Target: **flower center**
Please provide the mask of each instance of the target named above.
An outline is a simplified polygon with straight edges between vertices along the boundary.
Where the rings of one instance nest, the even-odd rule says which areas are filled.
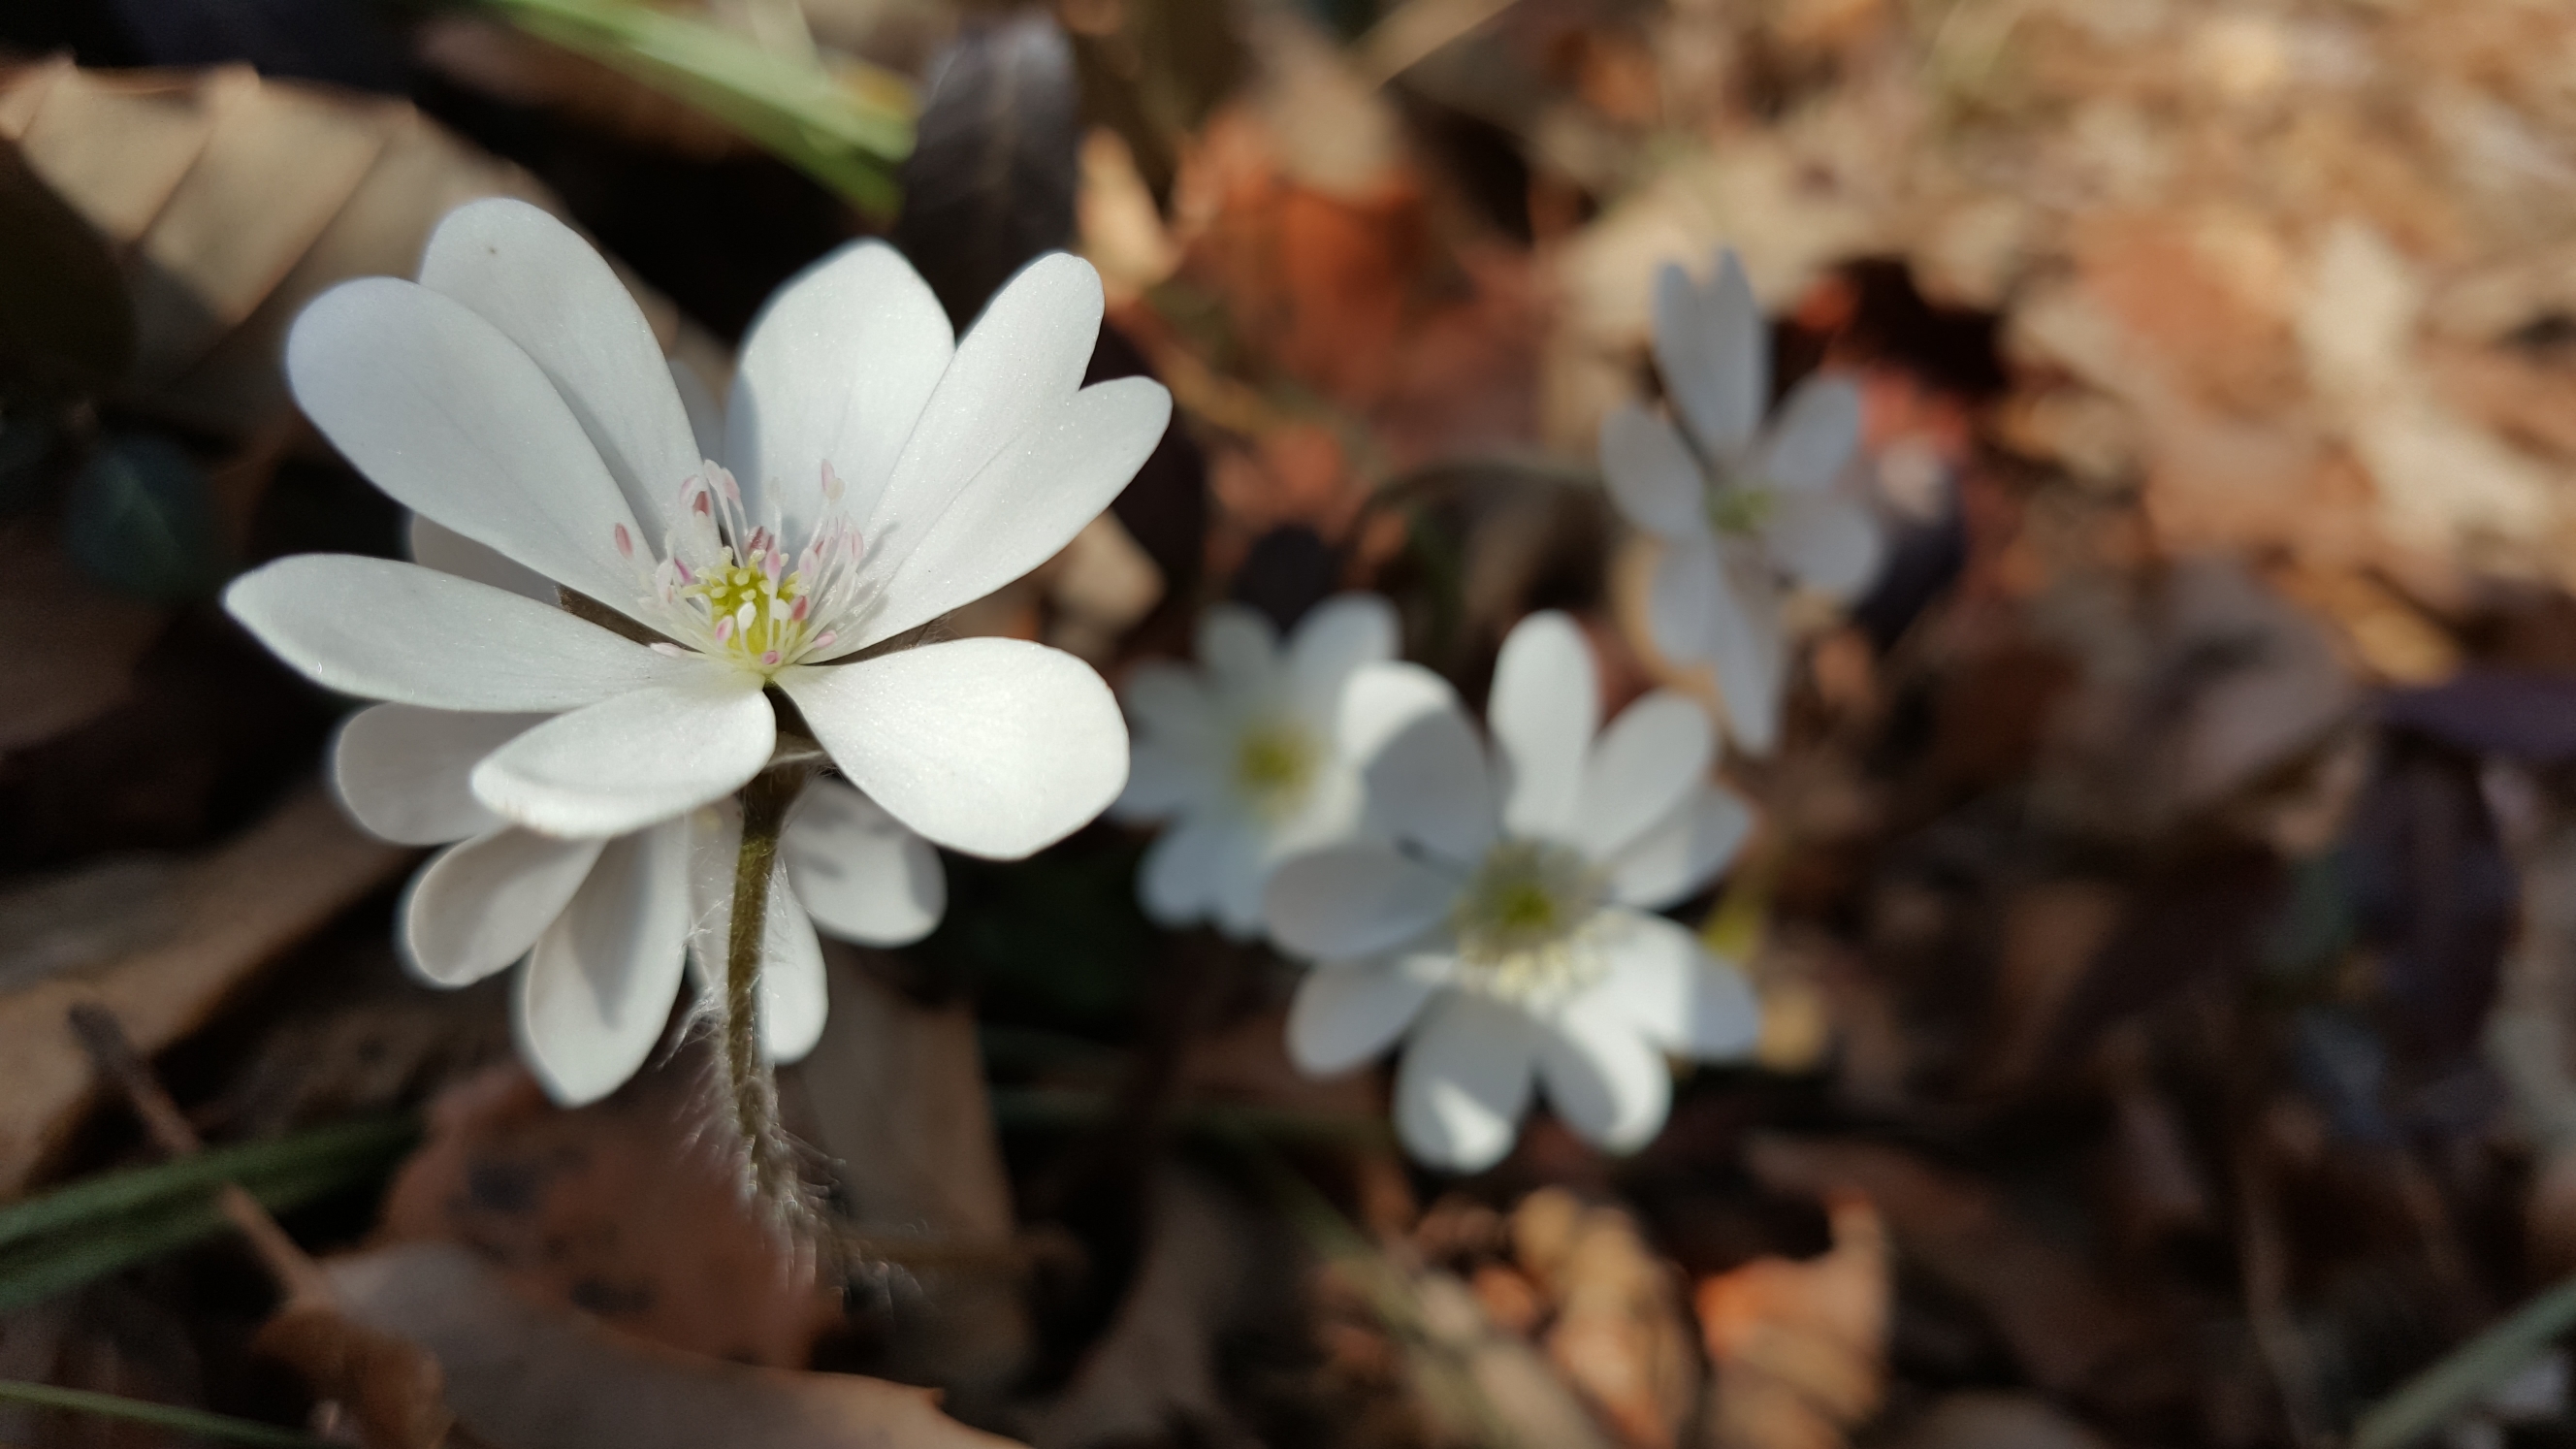
[[[1507,837],[1489,850],[1453,907],[1452,922],[1467,983],[1507,1000],[1527,1004],[1562,996],[1596,979],[1606,963],[1593,941],[1605,884],[1581,853],[1563,845]]]
[[[1750,478],[1741,476],[1725,476],[1707,491],[1705,509],[1710,526],[1721,535],[1749,536],[1759,531],[1777,512],[1779,497],[1773,490]]]
[[[787,552],[776,515],[756,523],[748,516],[737,481],[724,469],[710,461],[681,486],[681,522],[668,533],[659,562],[637,559],[635,541],[622,524],[613,531],[619,555],[637,562],[652,620],[681,645],[767,675],[835,642],[854,616],[862,594],[857,569],[864,554],[863,540],[839,505],[845,489],[827,461],[820,468],[823,508],[802,547]]]
[[[1321,750],[1309,731],[1294,723],[1273,721],[1250,725],[1239,735],[1232,778],[1237,792],[1256,813],[1275,818],[1292,812],[1303,800],[1315,776]]]

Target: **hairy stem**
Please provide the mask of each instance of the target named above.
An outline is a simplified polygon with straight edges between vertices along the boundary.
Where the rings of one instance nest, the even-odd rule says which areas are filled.
[[[746,1188],[757,1200],[790,1213],[803,1197],[793,1161],[778,1124],[775,1084],[761,1041],[760,976],[769,899],[785,817],[809,771],[802,765],[767,769],[741,791],[743,825],[737,860],[728,933],[720,1046],[732,1119],[744,1153]]]

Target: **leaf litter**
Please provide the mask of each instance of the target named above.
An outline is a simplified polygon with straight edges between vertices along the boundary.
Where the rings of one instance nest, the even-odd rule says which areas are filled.
[[[0,637],[0,789],[17,817],[0,868],[0,1165],[14,1194],[149,1169],[63,1019],[103,1003],[227,1150],[390,1112],[426,1114],[426,1141],[397,1171],[316,1186],[281,1223],[325,1259],[330,1308],[195,1236],[0,1320],[7,1373],[341,1432],[316,1401],[344,1398],[366,1443],[434,1442],[363,1405],[390,1333],[434,1355],[461,1444],[1182,1444],[1911,1446],[2551,1442],[2566,1409],[2552,1282],[2576,1261],[2576,1088],[2565,979],[2570,422],[2571,19],[2556,7],[2021,3],[1185,5],[1093,0],[1017,9],[763,2],[672,7],[790,65],[908,70],[924,106],[896,237],[962,318],[1030,256],[1070,242],[1102,269],[1116,342],[1176,394],[1186,445],[1051,567],[952,627],[1051,640],[1120,675],[1187,652],[1196,607],[1231,595],[1286,619],[1342,587],[1388,593],[1409,647],[1477,696],[1510,624],[1543,607],[1583,620],[1615,705],[1676,673],[1645,630],[1645,570],[1594,486],[1599,418],[1659,390],[1647,347],[1654,270],[1736,247],[1776,330],[1775,375],[1836,368],[1863,384],[1874,501],[1903,562],[1850,617],[1792,615],[1803,648],[1780,752],[1725,767],[1770,813],[1751,868],[1683,914],[1743,957],[1772,1014],[1760,1065],[1683,1074],[1663,1137],[1614,1159],[1540,1119],[1500,1167],[1461,1183],[1407,1169],[1386,1145],[1383,1079],[1302,1080],[1277,1056],[1289,976],[1262,950],[1138,925],[1123,892],[1137,842],[1108,826],[959,889],[983,900],[923,946],[834,958],[831,1036],[788,1091],[835,1233],[802,1249],[743,1211],[686,1129],[705,1082],[685,1021],[626,1092],[564,1113],[493,1056],[499,999],[409,1017],[321,985],[385,961],[395,851],[358,838],[302,787],[335,707],[277,674],[244,676],[225,717],[180,663],[209,647],[196,614],[225,569],[303,546],[390,552],[395,528],[295,422],[274,357],[300,303],[345,276],[410,272],[426,229],[456,200],[520,194],[570,214],[621,258],[663,345],[721,381],[741,299],[867,226],[725,118],[471,12],[421,24],[415,94],[367,96],[284,79],[266,57],[153,73],[32,33],[1,82],[0,541],[16,627]],[[99,504],[83,473],[135,450],[178,459]],[[134,786],[148,715],[211,725]],[[98,1442],[69,1413],[10,1410],[14,1440]]]

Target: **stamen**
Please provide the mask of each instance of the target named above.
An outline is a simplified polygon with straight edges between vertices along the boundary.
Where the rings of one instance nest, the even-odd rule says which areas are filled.
[[[622,557],[632,559],[634,550],[633,540],[630,531],[623,523],[614,526],[613,535],[616,548]]]

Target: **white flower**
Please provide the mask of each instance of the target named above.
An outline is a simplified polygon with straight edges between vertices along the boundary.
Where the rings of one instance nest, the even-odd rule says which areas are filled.
[[[1165,427],[1168,395],[1141,378],[1079,387],[1102,314],[1099,283],[1087,264],[1059,254],[1031,264],[957,344],[932,293],[893,251],[875,242],[847,246],[790,282],[753,324],[728,405],[725,468],[707,461],[645,319],[602,259],[567,228],[525,204],[496,199],[458,209],[433,234],[418,284],[380,277],[338,286],[302,313],[287,344],[287,371],[300,404],[343,454],[398,502],[627,621],[624,633],[492,586],[408,563],[342,556],[289,557],[236,581],[225,603],[266,644],[317,682],[348,694],[441,710],[552,716],[498,743],[470,769],[471,795],[500,819],[556,838],[618,837],[726,798],[770,763],[778,732],[770,690],[784,696],[843,775],[898,820],[941,845],[992,857],[1024,855],[1078,827],[1118,794],[1126,769],[1125,730],[1105,684],[1072,656],[1019,641],[975,637],[888,653],[874,649],[1026,572],[1062,547],[1126,483]]]
[[[1715,746],[1707,716],[1683,696],[1663,690],[1639,700],[1596,736],[1599,708],[1594,666],[1578,627],[1556,612],[1533,615],[1512,631],[1498,661],[1488,713],[1501,757],[1495,768],[1445,681],[1409,663],[1365,666],[1345,695],[1344,727],[1363,759],[1370,813],[1396,844],[1351,843],[1282,863],[1264,896],[1269,929],[1282,947],[1315,962],[1293,1001],[1287,1043],[1300,1068],[1318,1074],[1348,1070],[1408,1036],[1396,1084],[1396,1126],[1415,1156],[1453,1170],[1480,1170],[1509,1149],[1536,1082],[1574,1131],[1613,1150],[1640,1146],[1662,1126],[1671,1088],[1663,1051],[1715,1058],[1746,1052],[1758,1027],[1758,1008],[1741,974],[1706,951],[1691,931],[1651,913],[1687,897],[1725,866],[1750,829],[1748,808],[1704,778]]]
[[[1128,786],[1111,813],[1125,819],[1177,821],[1146,853],[1139,877],[1139,896],[1149,916],[1170,927],[1211,919],[1228,934],[1244,940],[1260,932],[1262,888],[1277,861],[1348,837],[1360,822],[1362,800],[1357,770],[1339,735],[1338,718],[1345,685],[1358,668],[1396,655],[1398,627],[1392,607],[1378,596],[1356,594],[1327,599],[1299,622],[1284,651],[1266,617],[1241,605],[1219,604],[1203,613],[1197,635],[1198,671],[1159,661],[1138,666],[1121,692],[1136,729]]]
[[[1632,404],[1621,404],[1603,421],[1600,461],[1613,499],[1627,518],[1665,543],[1650,588],[1648,615],[1656,646],[1677,663],[1712,665],[1725,699],[1730,735],[1746,750],[1767,753],[1776,740],[1788,662],[1781,612],[1781,576],[1836,597],[1850,597],[1871,582],[1880,564],[1883,540],[1872,513],[1836,488],[1860,443],[1860,394],[1848,379],[1812,375],[1792,391],[1767,427],[1762,426],[1770,369],[1767,330],[1737,257],[1726,250],[1708,287],[1696,288],[1679,266],[1666,265],[1656,281],[1654,348],[1679,427]]]
[[[468,781],[477,760],[536,722],[532,716],[461,713],[385,703],[360,711],[343,726],[334,748],[333,775],[341,800],[363,827],[400,844],[446,846],[414,876],[401,908],[397,937],[407,964],[431,984],[457,988],[521,963],[512,998],[513,1025],[522,1055],[553,1097],[570,1106],[596,1100],[622,1084],[649,1056],[667,1020],[687,960],[696,959],[701,979],[719,981],[741,817],[728,801],[615,838],[562,839],[510,825],[476,800]],[[760,981],[763,1046],[774,1061],[798,1060],[818,1041],[825,1014],[825,984],[816,929],[868,944],[897,945],[918,939],[938,924],[946,889],[935,851],[855,790],[828,779],[808,785],[789,815],[770,892]]]

